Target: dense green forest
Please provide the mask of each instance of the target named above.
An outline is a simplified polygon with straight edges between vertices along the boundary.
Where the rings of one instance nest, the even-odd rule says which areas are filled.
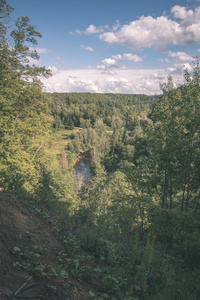
[[[73,93],[54,93],[52,95],[53,101],[52,99],[51,110],[54,117],[54,122],[53,127],[57,129],[63,126],[69,126],[71,130],[76,126],[85,128],[89,127],[93,127],[97,119],[102,119],[107,126],[112,127],[112,118],[119,117],[123,123],[123,126],[127,128],[128,130],[132,130],[135,125],[134,117],[136,114],[136,109],[138,113],[139,112],[146,110],[150,102],[152,102],[157,96],[150,96],[138,94],[138,95],[109,94]]]
[[[51,76],[48,69],[28,65],[28,57],[39,59],[38,54],[30,49],[30,45],[36,45],[41,34],[30,25],[28,17],[19,18],[14,29],[10,30],[9,23],[9,16],[12,10],[5,0],[0,0],[0,185],[5,190],[27,200],[28,205],[44,211],[53,217],[54,225],[67,228],[69,234],[65,238],[66,254],[74,262],[72,275],[92,285],[102,295],[89,294],[95,299],[113,299],[134,300],[147,299],[194,300],[200,298],[200,150],[200,70],[198,61],[194,63],[192,76],[186,69],[183,75],[184,83],[176,88],[171,76],[161,86],[162,96],[64,93],[49,94],[42,92],[41,76]],[[89,151],[91,155],[91,178],[87,184],[80,184],[76,178],[73,167],[80,152]],[[85,260],[79,255],[80,249],[90,254]]]

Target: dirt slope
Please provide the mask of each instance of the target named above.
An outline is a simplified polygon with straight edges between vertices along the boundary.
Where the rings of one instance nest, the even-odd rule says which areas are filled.
[[[91,298],[89,294],[90,289],[85,284],[69,275],[66,269],[58,270],[59,260],[59,253],[64,253],[64,247],[61,236],[54,231],[50,222],[35,211],[30,211],[28,207],[20,200],[0,191],[0,299],[24,299],[30,297],[37,296],[37,299],[70,299],[74,300],[78,299],[82,300]],[[25,282],[25,288],[37,283],[37,285],[25,291],[21,291],[17,292]],[[17,296],[12,296],[14,292]]]

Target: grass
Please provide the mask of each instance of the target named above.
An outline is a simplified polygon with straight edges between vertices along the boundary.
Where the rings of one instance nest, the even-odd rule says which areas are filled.
[[[70,135],[73,134],[77,133],[79,130],[79,128],[74,128],[73,130],[65,129],[64,129],[57,131],[51,133],[50,139],[48,144],[44,149],[47,156],[49,156],[54,157],[58,164],[59,164],[60,160],[61,152],[64,147],[65,150],[70,140]],[[72,165],[74,165],[77,159],[77,158],[78,157],[74,156]]]

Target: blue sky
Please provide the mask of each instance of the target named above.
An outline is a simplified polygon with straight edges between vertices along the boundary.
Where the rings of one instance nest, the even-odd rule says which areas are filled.
[[[31,23],[44,36],[38,41],[37,50],[40,56],[40,60],[33,63],[52,68],[53,76],[49,79],[42,79],[46,92],[87,92],[110,93],[133,93],[156,94],[160,93],[159,83],[164,82],[170,73],[177,84],[181,83],[184,66],[192,71],[192,63],[200,53],[200,0],[170,0],[166,1],[154,0],[142,0],[138,1],[130,0],[28,0],[8,0],[9,4],[13,7],[12,20],[16,20],[17,16],[29,16]]]

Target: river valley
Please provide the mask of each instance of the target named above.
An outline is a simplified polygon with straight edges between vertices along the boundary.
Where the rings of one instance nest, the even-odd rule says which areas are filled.
[[[86,151],[84,152],[79,154],[79,160],[74,166],[74,168],[77,180],[78,180],[79,185],[80,187],[83,183],[87,184],[88,181],[91,176],[90,167],[91,162],[91,158],[90,151]]]

